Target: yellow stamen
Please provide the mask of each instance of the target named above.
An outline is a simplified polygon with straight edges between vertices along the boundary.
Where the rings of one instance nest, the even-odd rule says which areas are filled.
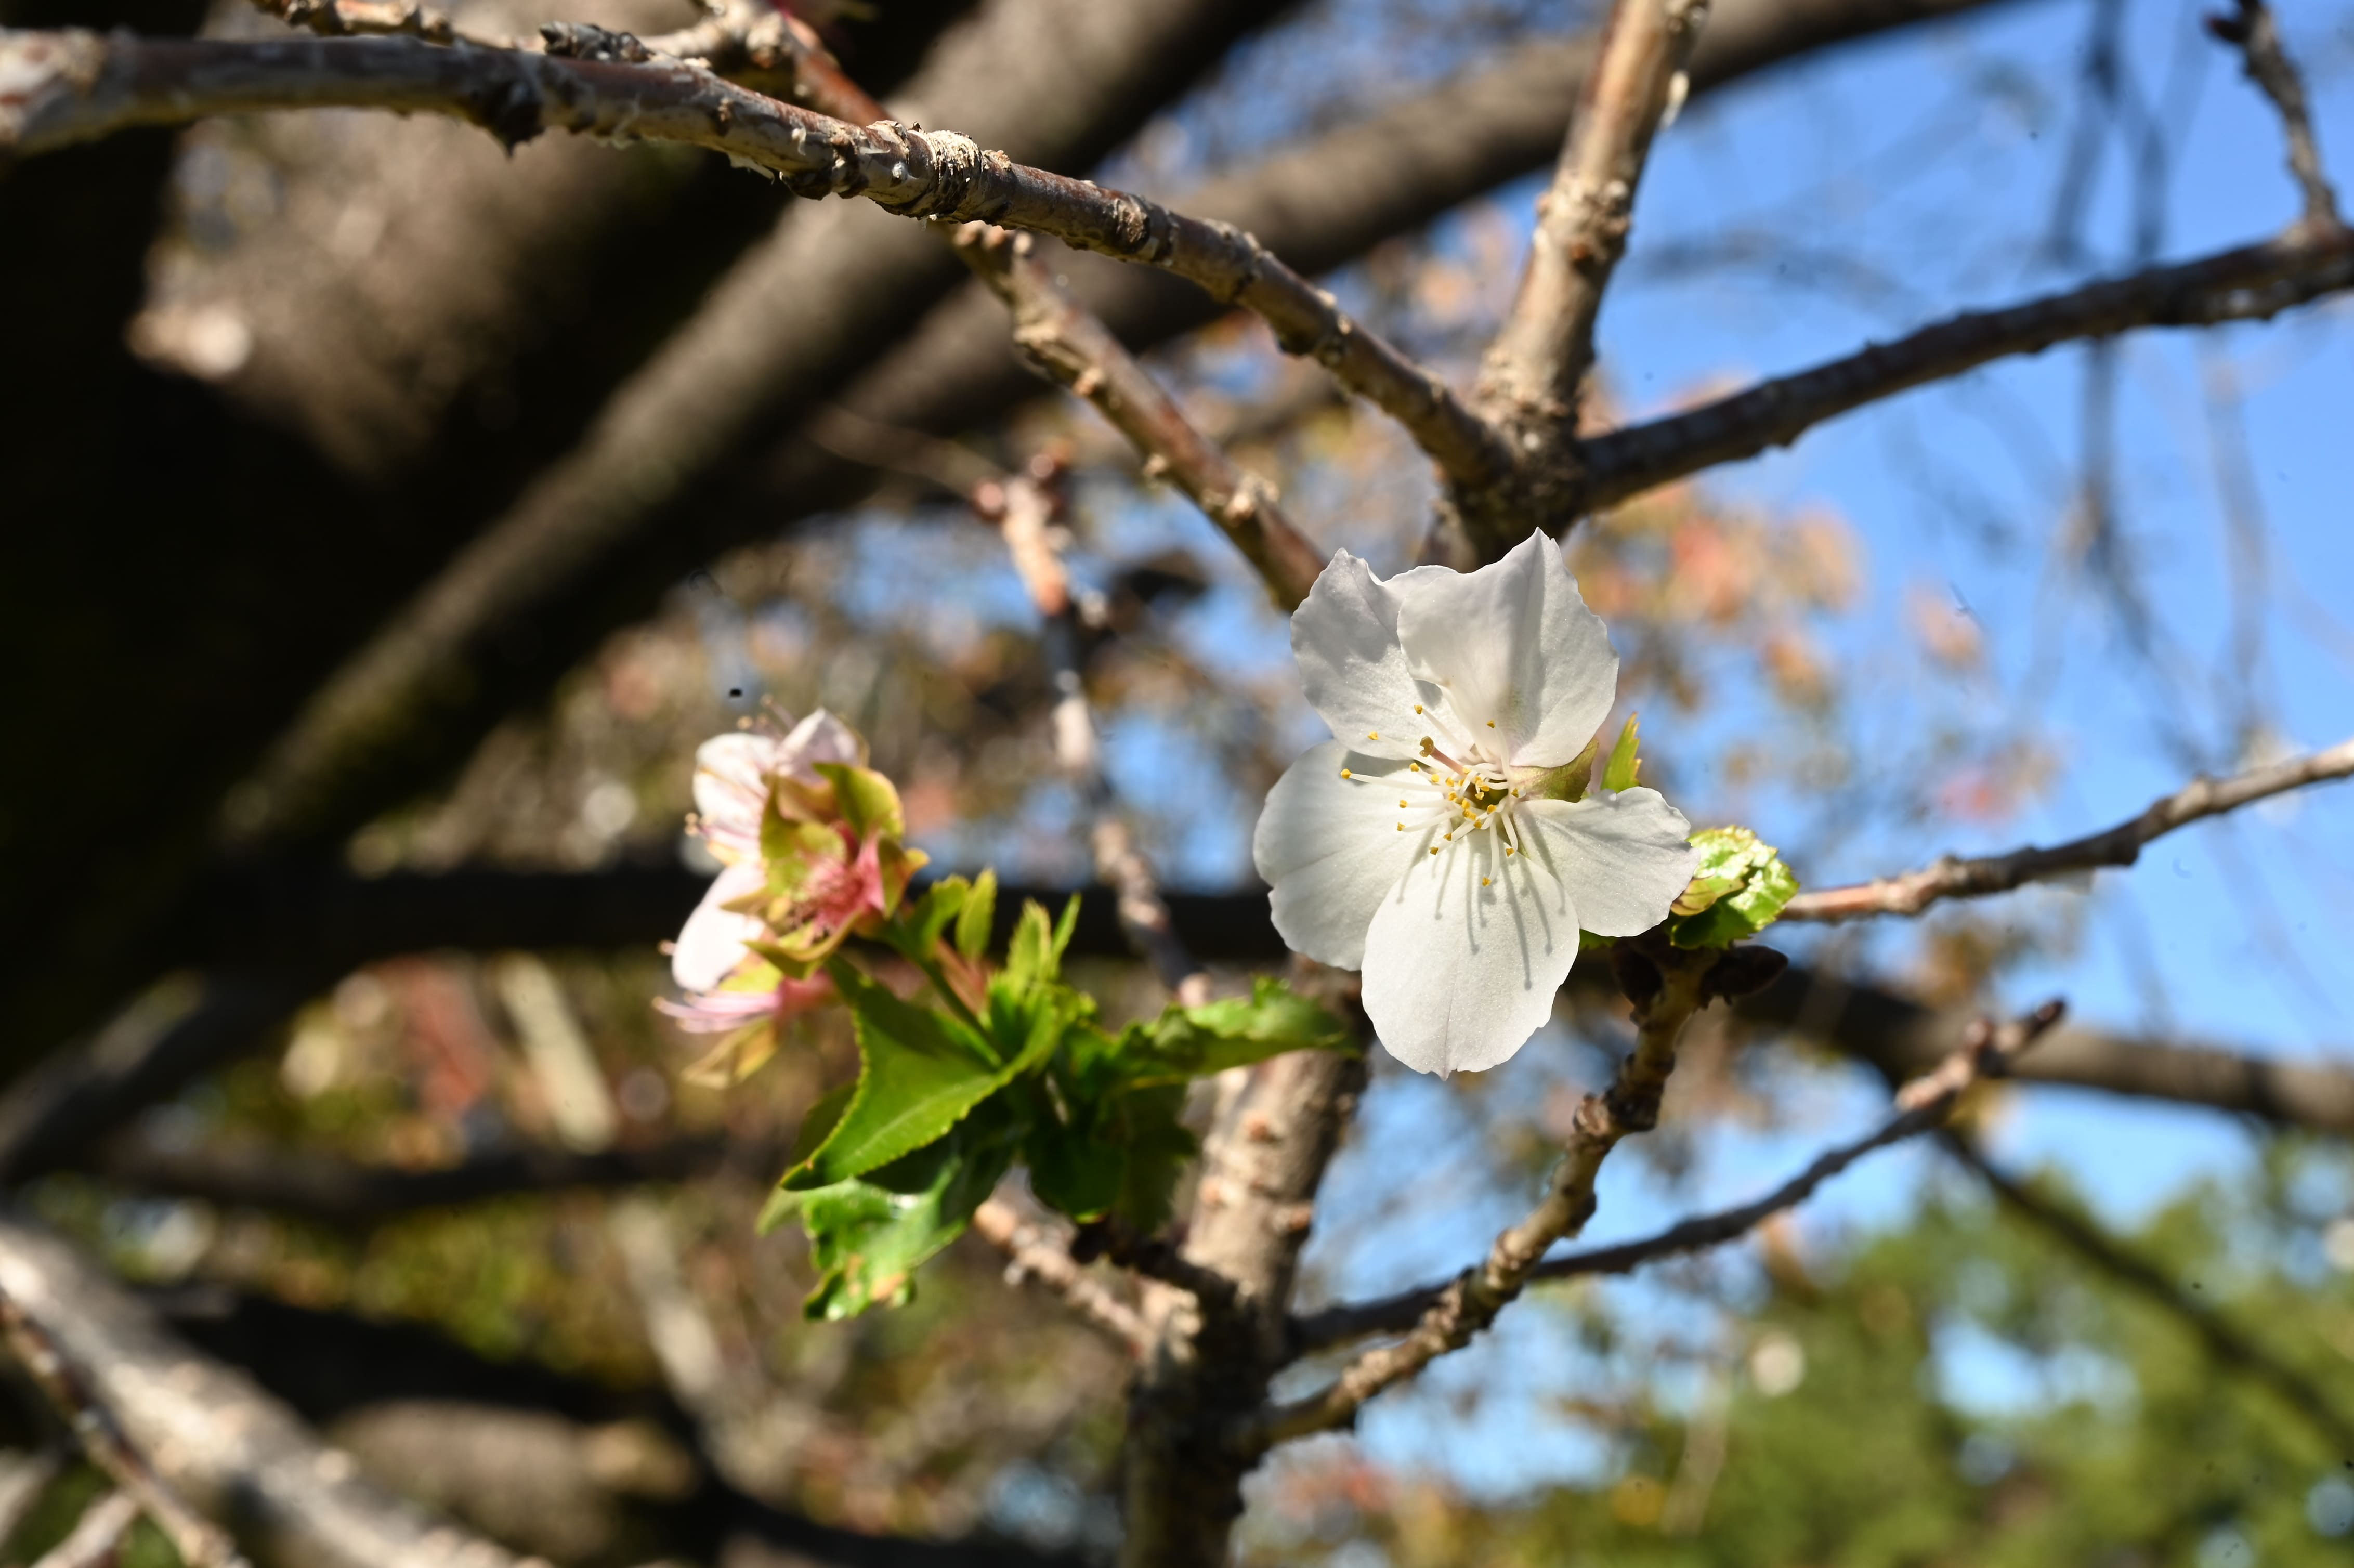
[[[1486,726],[1492,728],[1496,727],[1496,722],[1492,720],[1486,721]]]
[[[1378,732],[1368,732],[1368,738],[1376,740],[1380,738]]]
[[[1345,768],[1341,770],[1341,777],[1345,779],[1352,778],[1352,774],[1351,769]]]
[[[1490,885],[1490,878],[1484,876],[1481,879],[1481,885],[1486,886]]]
[[[1439,850],[1437,846],[1432,846],[1428,852],[1434,856],[1439,853]]]
[[[1418,715],[1425,711],[1423,705],[1416,704],[1414,709],[1415,713]]]

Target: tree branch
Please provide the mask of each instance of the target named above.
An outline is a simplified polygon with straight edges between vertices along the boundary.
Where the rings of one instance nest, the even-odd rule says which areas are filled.
[[[2289,168],[2304,196],[2304,224],[2326,230],[2340,224],[2337,199],[2324,171],[2301,78],[2283,47],[2276,21],[2264,0],[2236,0],[2236,15],[2211,14],[2206,22],[2211,35],[2241,50],[2246,74],[2272,102],[2283,122]]]
[[[1071,1258],[1066,1241],[1049,1227],[1025,1217],[1013,1203],[993,1196],[976,1209],[971,1222],[974,1232],[1008,1255],[1007,1279],[1012,1285],[1034,1280],[1093,1326],[1102,1330],[1138,1358],[1150,1353],[1156,1335],[1140,1314]]]
[[[137,1500],[127,1491],[113,1490],[90,1503],[70,1531],[35,1563],[32,1568],[117,1568],[126,1537],[140,1517],[141,1510]]]
[[[2354,285],[2354,230],[2299,228],[2269,241],[2081,287],[2000,310],[1964,313],[1897,340],[1730,395],[1684,412],[1591,437],[1582,442],[1581,510],[1596,510],[1694,472],[1789,444],[1809,428],[1838,415],[2008,356],[2039,352],[2060,343],[2108,336],[2145,326],[2190,327],[2262,318]]]
[[[1576,1113],[1572,1137],[1543,1201],[1526,1217],[1497,1237],[1487,1259],[1442,1288],[1405,1340],[1361,1354],[1325,1389],[1295,1403],[1269,1407],[1239,1425],[1231,1440],[1243,1453],[1257,1454],[1298,1436],[1350,1426],[1366,1401],[1467,1343],[1524,1290],[1550,1246],[1581,1230],[1595,1210],[1595,1183],[1604,1160],[1622,1139],[1655,1127],[1666,1080],[1675,1065],[1675,1046],[1685,1024],[1702,1003],[1702,986],[1717,955],[1658,946],[1638,956],[1622,944],[1619,958],[1636,1001],[1637,1042],[1606,1094],[1586,1097]]]
[[[1934,1072],[1909,1083],[1895,1096],[1899,1113],[1866,1137],[1828,1150],[1792,1180],[1755,1201],[1730,1209],[1690,1218],[1649,1237],[1548,1259],[1532,1271],[1531,1281],[1628,1273],[1652,1261],[1717,1246],[1740,1238],[1764,1222],[1801,1203],[1828,1181],[1875,1150],[1944,1127],[1966,1091],[1982,1080],[2008,1076],[2016,1059],[2055,1024],[2065,1010],[2054,1000],[2019,1020],[1999,1026],[1981,1017],[1959,1049]],[[1300,1356],[1365,1335],[1404,1332],[1440,1302],[1451,1284],[1442,1283],[1410,1288],[1376,1300],[1334,1306],[1293,1319],[1292,1346]]]
[[[798,196],[862,196],[901,217],[986,221],[1050,235],[1075,247],[1170,271],[1265,318],[1287,352],[1312,357],[1400,422],[1450,478],[1483,485],[1512,465],[1500,437],[1437,376],[1348,317],[1332,300],[1243,232],[1182,215],[1140,197],[1014,163],[951,132],[925,132],[886,121],[863,128],[768,98],[680,61],[613,62],[388,37],[259,43],[164,40],[57,32],[0,34],[0,151],[28,156],[143,124],[170,124],[220,114],[333,106],[442,114],[477,123],[511,147],[554,129],[613,140],[666,140],[718,151],[776,175]]]
[[[187,1568],[250,1568],[228,1535],[188,1505],[125,1429],[122,1420],[48,1327],[19,1298],[16,1281],[0,1279],[0,1330],[16,1359],[69,1426],[86,1457],[164,1531]]]
[[[1030,239],[981,224],[961,230],[958,243],[977,274],[1013,313],[1015,340],[1037,367],[1092,405],[1147,458],[1147,473],[1168,477],[1220,529],[1260,574],[1278,605],[1288,611],[1302,601],[1325,562],[1314,546],[1288,521],[1270,483],[1237,466],[1215,443],[1204,436],[1105,324],[1079,305],[1029,253]]]
[[[2214,1361],[2270,1391],[2298,1414],[2339,1455],[2354,1455],[2354,1421],[2320,1395],[2309,1375],[2287,1364],[2230,1323],[2215,1308],[2190,1297],[2154,1264],[2130,1251],[2096,1224],[2067,1208],[2045,1199],[1989,1164],[1977,1146],[1961,1135],[1949,1132],[1941,1140],[1956,1160],[1976,1172],[2009,1209],[2055,1238],[2087,1263],[2172,1315],[2190,1329]]]
[[[2155,801],[2137,816],[2106,830],[2050,847],[2026,847],[1994,856],[1965,858],[1948,855],[1923,869],[1863,884],[1800,894],[1784,907],[1784,920],[1832,921],[1880,914],[1916,915],[1946,898],[1987,896],[2034,882],[2135,863],[2146,844],[2179,828],[2306,785],[2354,776],[2354,738],[2305,758],[2253,769],[2221,780],[2204,778]]]
[[[1553,431],[1574,418],[1580,386],[1593,360],[1593,334],[1604,291],[1626,247],[1636,195],[1655,132],[1681,104],[1683,71],[1706,16],[1706,0],[1615,0],[1603,29],[1595,67],[1586,78],[1583,101],[1546,195],[1540,200],[1531,251],[1512,305],[1484,360],[1480,390],[1481,408],[1514,428]]]

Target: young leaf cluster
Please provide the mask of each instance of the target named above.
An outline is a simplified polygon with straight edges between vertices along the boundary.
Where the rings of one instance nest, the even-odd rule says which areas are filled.
[[[789,1167],[763,1217],[764,1228],[797,1217],[808,1234],[820,1283],[804,1306],[809,1317],[833,1319],[907,1299],[915,1270],[963,1233],[974,1211],[1016,1162],[1025,1165],[1036,1197],[1078,1222],[1110,1220],[1140,1235],[1165,1224],[1180,1171],[1197,1146],[1180,1118],[1191,1080],[1299,1048],[1344,1048],[1350,1038],[1336,1019],[1274,980],[1260,980],[1251,996],[1181,1008],[1112,1033],[1098,1023],[1095,1001],[1062,980],[1061,962],[1078,913],[1076,896],[1055,921],[1035,903],[1024,906],[1002,965],[991,966],[985,951],[994,917],[995,879],[987,873],[973,883],[948,877],[907,903],[880,938],[930,980],[928,998],[911,1001],[836,953],[826,970],[854,1017],[860,1058],[857,1079],[823,1097],[806,1117]]]

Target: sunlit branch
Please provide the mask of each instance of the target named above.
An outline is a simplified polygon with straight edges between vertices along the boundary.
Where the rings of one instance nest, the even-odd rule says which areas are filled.
[[[1025,1217],[1013,1203],[993,1196],[974,1211],[973,1231],[1008,1255],[1008,1282],[1034,1281],[1092,1325],[1111,1336],[1130,1354],[1140,1357],[1149,1352],[1154,1342],[1153,1331],[1136,1310],[1071,1258],[1066,1240],[1048,1226]]]
[[[188,1568],[250,1568],[232,1540],[184,1499],[124,1428],[124,1424],[39,1316],[20,1298],[21,1285],[14,1279],[0,1280],[0,1334],[16,1360],[69,1427],[87,1458],[162,1530]]]
[[[1363,1352],[1322,1390],[1290,1404],[1275,1405],[1239,1425],[1231,1440],[1241,1452],[1257,1454],[1288,1440],[1352,1425],[1363,1404],[1379,1393],[1417,1374],[1433,1361],[1468,1343],[1527,1288],[1549,1248],[1580,1231],[1596,1208],[1595,1185],[1604,1160],[1623,1139],[1653,1128],[1683,1026],[1703,1002],[1703,983],[1717,955],[1661,947],[1644,959],[1624,954],[1636,965],[1658,960],[1647,981],[1635,984],[1637,1039],[1606,1094],[1586,1096],[1575,1114],[1567,1148],[1552,1175],[1545,1196],[1527,1216],[1498,1236],[1486,1259],[1438,1289],[1403,1340]]]
[[[1479,394],[1487,411],[1535,429],[1573,418],[1579,387],[1592,362],[1594,329],[1604,292],[1627,244],[1635,198],[1653,137],[1680,104],[1683,72],[1706,15],[1705,0],[1615,0],[1601,33],[1597,55],[1549,189],[1538,207],[1538,220],[1515,301],[1484,360]]]
[[[1872,1152],[1943,1127],[1967,1090],[1980,1081],[2008,1075],[2015,1060],[2056,1023],[2064,1010],[2056,1000],[2019,1020],[1999,1025],[1981,1017],[1961,1048],[1935,1071],[1904,1086],[1896,1097],[1899,1113],[1863,1138],[1828,1150],[1788,1182],[1750,1203],[1685,1220],[1649,1237],[1548,1259],[1532,1273],[1532,1281],[1627,1273],[1662,1258],[1696,1252],[1738,1240],[1769,1219],[1803,1202],[1824,1183]],[[1405,1331],[1439,1300],[1450,1285],[1435,1283],[1363,1303],[1337,1305],[1294,1319],[1293,1344],[1304,1355],[1358,1337]]]
[[[1349,317],[1333,300],[1239,229],[1187,217],[1143,198],[1015,163],[958,134],[884,122],[861,127],[774,100],[684,62],[586,59],[393,37],[268,42],[160,39],[63,31],[0,33],[0,154],[31,155],[142,125],[175,124],[216,115],[333,106],[446,115],[480,124],[510,147],[554,129],[615,140],[658,140],[709,148],[772,173],[801,196],[862,196],[900,216],[996,223],[1049,235],[1075,247],[1169,271],[1266,319],[1285,351],[1312,357],[1400,422],[1453,480],[1482,485],[1512,465],[1502,439],[1437,376]]]
[[[1092,405],[1145,456],[1148,472],[1166,477],[1185,493],[1257,568],[1280,608],[1293,609],[1304,598],[1324,563],[1318,550],[1286,516],[1271,484],[1237,466],[1215,443],[1204,437],[1105,324],[1077,304],[1029,252],[1029,239],[977,223],[960,233],[959,243],[976,272],[1013,312],[1015,340],[1035,365]]]
[[[1889,343],[1733,394],[1683,412],[1588,438],[1584,443],[1580,505],[1594,511],[1703,470],[1789,444],[1815,424],[1907,390],[1959,375],[1995,360],[2147,327],[2195,327],[2268,317],[2354,285],[2354,230],[2300,227],[2273,240],[2095,283],[2003,309],[1965,313]]]
[[[2146,844],[2178,829],[2305,786],[2354,775],[2354,738],[2319,752],[2220,779],[2202,779],[2158,800],[2135,817],[2102,832],[2049,847],[2027,847],[1993,856],[1967,858],[1948,856],[1919,870],[1860,885],[1802,893],[1785,907],[1782,919],[1826,922],[1881,914],[1914,915],[1946,898],[1988,896],[2035,882],[2133,864]]]

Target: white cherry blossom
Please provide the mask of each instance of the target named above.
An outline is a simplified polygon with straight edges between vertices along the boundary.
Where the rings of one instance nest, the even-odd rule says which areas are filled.
[[[1322,963],[1363,971],[1363,1005],[1385,1047],[1409,1067],[1439,1074],[1489,1068],[1511,1057],[1544,1022],[1578,952],[1580,930],[1625,938],[1660,923],[1696,865],[1686,819],[1649,788],[1565,800],[1565,768],[1596,735],[1615,699],[1619,662],[1550,537],[1534,534],[1498,562],[1468,574],[1424,566],[1383,581],[1348,551],[1338,552],[1292,619],[1291,639],[1309,699],[1337,737],[1303,754],[1271,790],[1254,837],[1254,861],[1271,887],[1273,922],[1290,947]]]
[[[760,826],[772,779],[781,776],[812,786],[820,780],[813,768],[820,763],[862,764],[863,747],[855,733],[822,707],[781,735],[764,730],[743,730],[716,736],[698,747],[693,788],[697,812],[692,826],[724,865],[680,934],[671,952],[673,980],[690,993],[712,991],[748,957],[747,942],[763,934],[758,919],[726,907],[767,886],[760,853]]]

